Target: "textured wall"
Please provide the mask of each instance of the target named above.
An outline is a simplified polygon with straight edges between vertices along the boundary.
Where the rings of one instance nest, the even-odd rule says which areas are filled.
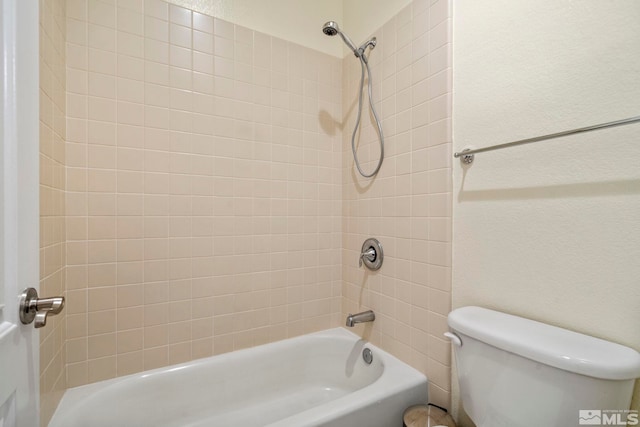
[[[454,166],[454,246],[453,306],[480,305],[516,314],[617,342],[640,350],[640,289],[638,285],[640,246],[640,174],[636,159],[640,153],[640,125],[633,125],[478,155],[475,164],[466,171],[457,162]],[[634,0],[621,0],[609,3],[560,1],[486,3],[464,0],[455,3],[454,134],[456,151],[468,146],[480,147],[638,115],[640,59],[636,53],[640,50],[640,7]]]
[[[156,0],[112,2],[69,0],[67,31],[68,126],[67,139],[67,276],[68,386],[77,385],[260,344],[337,325],[340,311],[341,139],[333,118],[341,116],[341,60],[276,38]]]
[[[65,295],[65,135],[66,97],[65,56],[65,0],[40,0],[40,198],[40,296]],[[66,314],[64,310],[60,315],[48,318],[47,327],[40,330],[40,384],[41,424],[46,426],[66,387],[65,353],[64,348],[66,332]]]
[[[446,330],[446,316],[450,309],[451,261],[451,36],[450,4],[445,0],[434,1],[413,1],[375,33],[379,43],[370,56],[374,86],[373,96],[380,114],[386,140],[384,164],[375,179],[362,179],[356,171],[351,150],[351,134],[355,121],[360,74],[360,63],[351,55],[344,58],[343,95],[343,167],[343,315],[371,308],[376,312],[376,323],[355,329],[386,350],[428,375],[430,382],[430,401],[448,408],[450,397],[450,346],[441,336]],[[379,155],[378,139],[368,107],[363,111],[364,125],[358,139],[358,154],[365,171],[373,171]],[[369,237],[377,237],[383,245],[385,257],[382,268],[374,274],[358,267],[358,257],[363,241]]]

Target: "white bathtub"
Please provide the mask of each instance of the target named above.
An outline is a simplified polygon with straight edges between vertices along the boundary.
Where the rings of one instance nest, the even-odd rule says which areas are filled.
[[[427,402],[427,379],[420,373],[394,357],[341,328],[325,331],[183,364],[154,370],[67,390],[48,427],[216,427],[239,426],[299,427],[314,426],[356,427],[402,427],[402,413],[408,406]],[[364,362],[362,355],[364,347],[372,350],[373,362],[369,365]]]

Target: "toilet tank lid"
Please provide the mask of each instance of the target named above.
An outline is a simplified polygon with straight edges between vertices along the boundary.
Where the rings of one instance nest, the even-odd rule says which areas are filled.
[[[532,320],[479,307],[469,306],[456,309],[448,315],[448,324],[452,330],[498,348],[538,362],[564,370],[592,377],[611,380],[626,380],[640,377],[640,353],[633,349],[614,343]]]

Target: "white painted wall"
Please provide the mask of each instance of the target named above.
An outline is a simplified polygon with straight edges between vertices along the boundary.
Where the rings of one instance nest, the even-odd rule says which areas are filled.
[[[406,6],[411,4],[411,0],[343,0],[343,23],[340,22],[342,28],[353,40],[358,45],[367,39],[376,30],[385,24]],[[344,54],[348,53],[346,49]]]
[[[411,0],[246,0],[168,0],[169,2],[274,36],[342,58],[347,54],[348,50],[340,39],[325,36],[320,29],[326,21],[333,20],[358,44],[393,17],[404,7],[411,3]]]
[[[479,305],[550,323],[640,349],[640,124],[476,155],[476,163],[464,173],[457,160],[454,169],[453,307]],[[640,115],[640,2],[633,0],[596,1],[542,0],[533,2],[457,0],[454,5],[454,149],[458,151],[468,146],[479,147]]]
[[[169,2],[249,28],[339,57],[344,57],[342,42],[336,39],[325,36],[321,30],[324,23],[329,20],[334,20],[340,23],[343,21],[343,0],[196,0],[168,0]]]

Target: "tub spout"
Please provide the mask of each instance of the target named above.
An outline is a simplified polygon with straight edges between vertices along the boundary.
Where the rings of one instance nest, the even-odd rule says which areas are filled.
[[[369,310],[367,311],[355,314],[348,314],[346,321],[346,327],[354,327],[355,324],[367,322],[371,322],[375,320],[375,315],[373,311]]]

